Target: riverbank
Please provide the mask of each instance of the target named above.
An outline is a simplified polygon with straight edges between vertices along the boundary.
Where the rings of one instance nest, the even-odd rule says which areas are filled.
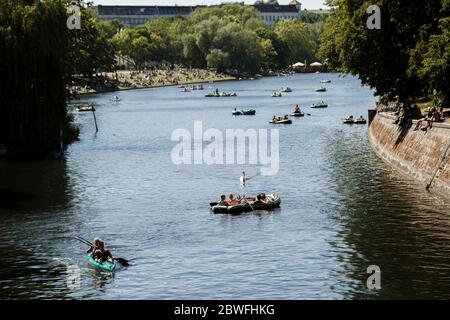
[[[386,112],[379,112],[373,120],[369,128],[369,140],[374,150],[378,156],[400,172],[413,178],[423,185],[423,190],[429,190],[450,199],[450,123],[434,123],[432,128],[425,131],[421,130],[414,130],[418,120],[413,120],[408,124],[401,126],[394,124],[396,117]]]
[[[70,93],[73,95],[89,94],[125,90],[151,88],[199,83],[203,83],[227,81],[236,80],[236,77],[224,74],[211,70],[181,68],[173,69],[160,69],[154,70],[132,71],[123,70],[115,72],[103,73],[90,78],[80,77],[76,77],[69,88]]]

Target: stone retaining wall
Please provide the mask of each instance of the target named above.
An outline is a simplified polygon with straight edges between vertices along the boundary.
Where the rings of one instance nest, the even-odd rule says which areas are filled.
[[[369,139],[375,152],[384,160],[400,171],[412,177],[422,183],[425,191],[427,185],[430,186],[429,190],[450,199],[450,124],[446,123],[434,123],[433,128],[426,131],[418,130],[413,130],[417,122],[415,119],[411,125],[403,128],[393,123],[396,118],[390,114],[381,112],[375,116],[369,128]]]

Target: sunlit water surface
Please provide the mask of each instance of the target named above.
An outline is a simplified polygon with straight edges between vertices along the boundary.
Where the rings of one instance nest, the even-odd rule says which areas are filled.
[[[75,119],[81,126],[81,140],[68,147],[63,161],[23,163],[0,163],[0,188],[3,192],[0,209],[0,298],[103,299],[306,299],[450,298],[450,205],[424,191],[424,187],[398,174],[376,157],[368,143],[366,126],[345,126],[340,119],[348,115],[365,115],[375,102],[372,92],[355,78],[329,74],[314,74],[212,84],[220,90],[236,91],[238,98],[203,98],[207,90],[183,93],[176,87],[125,91],[85,97],[80,102],[95,103],[99,130],[96,135],[92,113],[76,114]],[[248,213],[237,216],[214,215],[209,212],[209,202],[216,200],[221,193],[240,193],[239,176],[244,169],[250,177],[260,172],[260,165],[173,165],[171,152],[176,143],[171,140],[172,131],[184,128],[193,131],[194,121],[202,121],[204,128],[280,129],[280,170],[276,176],[257,176],[249,181],[243,192],[253,194],[260,192],[279,193],[282,199],[281,208],[271,212]],[[132,266],[118,269],[113,277],[88,267],[84,245],[70,238],[77,235],[91,238],[100,234],[115,254],[132,260]],[[287,115],[294,104],[299,104],[310,116],[293,120],[293,125],[275,127],[268,123],[274,114]],[[366,286],[368,265],[378,265],[381,269],[381,290],[368,290]],[[232,109],[239,106],[256,108],[256,116],[232,117]],[[315,93],[323,76],[331,79],[327,93]],[[273,90],[287,86],[294,90],[280,98],[271,98]],[[80,269],[79,287],[67,286],[74,275],[68,271]],[[328,109],[309,109],[310,105],[323,99],[331,104]],[[123,100],[118,103],[109,102],[114,94]]]

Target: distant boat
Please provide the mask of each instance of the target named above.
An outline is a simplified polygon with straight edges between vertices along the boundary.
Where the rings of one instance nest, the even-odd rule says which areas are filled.
[[[272,95],[272,97],[282,97],[282,93],[280,92],[274,92]]]
[[[95,108],[93,106],[89,105],[81,105],[83,106],[76,107],[76,111],[80,112],[84,112],[95,111]]]
[[[325,92],[328,90],[324,87],[320,87],[322,88],[316,90],[316,92]]]
[[[118,102],[122,100],[117,96],[113,96],[115,97],[111,98],[111,101],[116,102]]]
[[[367,122],[367,120],[362,116],[361,115],[358,119],[354,119],[354,117],[352,116],[346,117],[348,118],[343,119],[343,123],[346,124],[366,124]]]
[[[311,108],[327,108],[328,106],[328,104],[322,101],[323,102],[317,103],[312,105]]]
[[[241,115],[255,115],[256,113],[257,112],[253,109],[245,110],[238,110],[236,109],[231,113],[236,116]]]
[[[292,124],[292,120],[291,120],[286,117],[285,117],[280,119],[280,118],[273,119],[268,123],[277,124]]]
[[[320,80],[320,83],[331,83],[331,80],[327,79],[325,80]]]
[[[281,87],[280,92],[286,92],[287,93],[292,92],[292,89],[288,87],[284,88],[282,88]]]

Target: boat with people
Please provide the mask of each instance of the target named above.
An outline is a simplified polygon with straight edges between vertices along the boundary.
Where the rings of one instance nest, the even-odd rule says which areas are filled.
[[[95,111],[95,110],[94,106],[90,105],[82,105],[77,107],[76,106],[76,111],[79,112],[88,112],[92,111],[91,112]]]
[[[211,92],[207,94],[205,94],[205,97],[235,97],[238,95],[234,92],[230,93],[224,92],[220,92],[220,94],[217,90],[216,92]]]
[[[299,105],[296,105],[290,115],[290,116],[297,117],[302,117],[304,116],[304,112],[300,109]]]
[[[352,115],[348,117],[344,119],[343,118],[343,123],[346,124],[366,124],[367,122],[367,120],[361,115],[360,117],[356,119]]]
[[[269,123],[276,124],[291,124],[292,122],[293,121],[288,118],[288,115],[283,116],[285,117],[276,117],[275,115]]]
[[[115,96],[112,98],[111,97],[111,101],[116,102],[122,101],[121,100],[117,95]]]
[[[279,92],[289,93],[292,92],[292,89],[288,87],[283,88],[285,87],[281,88]]]
[[[323,101],[321,101],[321,102],[313,104],[311,107],[312,108],[327,108],[328,106],[328,104]]]
[[[331,80],[327,79],[324,79],[320,80],[320,83],[331,83]]]
[[[361,115],[360,117],[354,120],[354,123],[357,124],[366,124],[367,122],[367,120]]]
[[[256,110],[252,109],[244,110],[245,109],[237,110],[236,107],[232,113],[232,115],[236,116],[243,115],[254,115],[256,114]]]
[[[239,197],[235,200],[230,196],[234,200],[225,201],[223,194],[221,201],[212,203],[210,203],[211,211],[216,214],[240,214],[246,212],[257,211],[270,211],[276,208],[280,207],[281,202],[281,198],[276,194],[271,194],[265,195],[263,192],[255,197]]]
[[[94,266],[101,269],[106,271],[113,272],[115,269],[117,265],[116,261],[111,259],[105,261],[101,261],[94,259],[92,253],[89,253],[87,257],[89,263]]]
[[[322,87],[318,89],[317,88],[316,92],[325,92],[328,90],[324,87]]]
[[[282,97],[282,93],[280,92],[274,92],[272,95],[272,97]]]
[[[299,111],[301,112],[293,112],[289,115],[291,116],[296,117],[303,117],[305,115],[303,111]]]

